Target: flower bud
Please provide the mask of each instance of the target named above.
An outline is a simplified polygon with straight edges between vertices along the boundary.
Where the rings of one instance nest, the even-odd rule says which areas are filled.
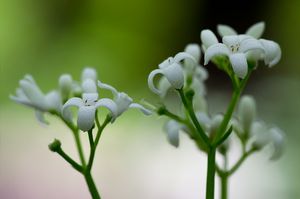
[[[72,89],[73,79],[72,81],[72,76],[68,74],[64,74],[60,76],[59,81],[59,86],[61,94],[63,98],[63,99],[67,99]]]
[[[97,93],[97,86],[95,82],[96,81],[94,81],[91,79],[87,79],[83,81],[82,85],[83,93]]]
[[[201,50],[198,44],[190,44],[186,46],[185,51],[187,53],[193,56],[196,61],[199,62],[201,57]]]
[[[254,98],[250,96],[243,96],[239,104],[238,112],[239,118],[243,127],[245,132],[249,134],[250,128],[254,120],[256,113],[256,106]]]
[[[95,69],[93,68],[91,68],[87,67],[86,69],[85,67],[82,73],[81,80],[83,82],[87,79],[91,79],[95,81],[96,83],[97,81],[97,73]]]
[[[57,139],[55,139],[52,143],[48,145],[49,149],[53,152],[58,152],[56,151],[60,150],[61,146],[61,142]]]

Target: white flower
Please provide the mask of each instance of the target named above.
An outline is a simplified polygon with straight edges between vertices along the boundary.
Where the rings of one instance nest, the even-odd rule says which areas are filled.
[[[256,122],[253,124],[252,133],[254,136],[254,140],[253,145],[257,147],[262,148],[269,144],[271,144],[272,145],[274,150],[272,155],[271,156],[270,160],[275,160],[279,158],[281,155],[283,150],[284,142],[284,133],[279,128],[275,127],[269,129],[264,123],[258,122]]]
[[[178,89],[182,88],[184,84],[184,75],[182,67],[180,63],[180,61],[184,60],[185,59],[189,59],[195,62],[196,64],[196,61],[193,56],[187,53],[182,52],[177,54],[174,58],[170,57],[164,61],[160,64],[159,65],[159,69],[156,69],[152,71],[149,75],[148,79],[148,83],[150,90],[159,95],[161,94],[161,91],[156,88],[154,84],[154,77],[159,74],[165,76],[173,88]]]
[[[203,51],[207,51],[205,50],[212,45],[219,43],[217,38],[215,34],[210,30],[208,29],[204,29],[206,30],[202,30],[200,36],[202,44],[202,47]]]
[[[105,107],[111,112],[113,117],[115,117],[115,115],[114,115],[117,111],[117,107],[115,103],[112,100],[105,98],[98,100],[98,94],[96,93],[83,93],[82,95],[82,99],[77,97],[72,98],[67,101],[63,106],[62,111],[62,115],[67,121],[68,117],[68,112],[70,107],[75,106],[79,108],[78,113],[77,124],[79,129],[83,131],[87,131],[91,129],[93,127],[95,118],[95,113],[97,108],[100,107]]]
[[[25,76],[19,83],[20,87],[16,90],[16,96],[10,95],[10,99],[20,104],[22,104],[35,109],[37,119],[42,123],[47,124],[47,123],[44,117],[44,113],[47,112],[53,112],[60,113],[61,105],[62,107],[61,97],[59,93],[60,92],[54,91],[56,90],[51,91],[45,95],[39,88],[31,75],[25,75]]]
[[[265,23],[263,22],[259,22],[249,27],[245,34],[253,37],[258,39],[259,38],[261,37],[265,29]],[[234,35],[238,35],[238,33],[231,27],[227,25],[226,25],[221,24],[217,26],[217,30],[220,36],[224,37],[225,36]]]
[[[259,41],[249,36],[243,35],[233,35],[231,36],[224,36],[222,40],[224,42],[222,43],[218,43],[211,46],[206,50],[205,55],[205,66],[213,57],[223,55],[228,56],[233,69],[237,76],[244,79],[248,72],[248,66],[247,62],[246,53],[252,50],[259,50],[264,51],[264,49]]]
[[[106,89],[112,92],[114,98],[113,99],[116,105],[116,110],[113,115],[113,120],[117,118],[116,117],[120,116],[121,114],[130,108],[136,108],[143,112],[145,115],[149,115],[153,113],[152,112],[141,105],[137,103],[133,103],[133,100],[127,94],[123,92],[119,92],[113,87],[107,84],[98,81],[98,86],[103,89]]]

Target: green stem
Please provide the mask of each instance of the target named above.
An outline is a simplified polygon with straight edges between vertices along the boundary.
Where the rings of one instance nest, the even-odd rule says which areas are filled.
[[[60,148],[55,151],[66,161],[76,170],[81,173],[82,173],[83,169],[78,163],[77,163],[68,155]]]
[[[229,176],[225,175],[221,177],[221,199],[227,199],[228,197],[228,177]]]
[[[241,165],[247,158],[249,156],[258,150],[255,148],[250,149],[248,152],[247,152],[242,155],[242,156],[236,163],[228,172],[227,170],[227,175],[229,176],[233,174]]]
[[[206,199],[214,199],[214,195],[215,179],[215,175],[216,169],[215,165],[216,153],[216,149],[215,147],[211,147],[208,153],[207,170],[206,187]]]
[[[99,194],[94,181],[89,170],[86,170],[84,173],[84,177],[88,186],[88,190],[89,189],[91,196],[92,194],[92,199],[101,199],[101,198]]]
[[[242,92],[244,89],[249,78],[251,74],[251,71],[249,71],[247,75],[242,81],[240,85],[237,89],[234,90],[230,103],[224,116],[224,118],[222,122],[214,139],[214,144],[219,141],[219,140],[223,135],[226,130],[226,129],[231,118],[234,110]]]
[[[78,131],[73,131],[73,133],[75,140],[77,148],[81,163],[83,167],[86,167],[86,164],[83,151],[80,138],[79,131],[77,130]]]
[[[193,107],[191,103],[189,103],[185,96],[183,89],[177,89],[177,90],[179,93],[182,101],[186,110],[188,111],[189,115],[201,138],[205,143],[208,146],[210,146],[210,141],[208,137],[198,121],[198,120],[193,109]]]

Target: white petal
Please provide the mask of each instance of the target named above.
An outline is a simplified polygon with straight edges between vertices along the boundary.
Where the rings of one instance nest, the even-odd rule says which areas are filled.
[[[51,91],[45,96],[47,104],[48,104],[49,108],[49,109],[57,111],[59,114],[61,111],[62,105],[62,101],[61,96],[58,91],[52,90],[54,91]]]
[[[179,145],[179,132],[182,127],[182,125],[173,120],[168,121],[165,125],[164,128],[164,129],[167,133],[167,138],[171,145],[175,146],[173,147],[178,147]]]
[[[47,111],[48,107],[47,108],[47,103],[46,103],[44,94],[42,92],[37,85],[27,80],[21,80],[20,82],[20,86],[26,96],[32,103],[33,104],[39,109],[43,111]]]
[[[270,40],[261,39],[259,40],[262,45],[265,52],[265,54],[264,58],[265,64],[269,65],[269,67],[271,67],[278,63],[281,58],[281,49],[279,45],[275,42]]]
[[[204,126],[206,131],[210,130],[209,129],[211,124],[211,120],[207,113],[202,111],[198,111],[197,113],[196,111],[196,115],[197,119],[202,126]]]
[[[10,95],[9,98],[17,103],[22,104],[31,108],[39,108],[35,106],[29,101],[29,100],[24,93],[22,89],[18,88],[16,90],[16,96]]]
[[[281,157],[281,156],[283,152],[284,143],[285,137],[283,132],[278,128],[274,128],[270,129],[270,131],[272,140],[273,148],[274,146],[274,151],[270,159],[272,160],[276,160]]]
[[[249,28],[246,32],[246,34],[258,39],[259,38],[261,37],[265,29],[265,23],[263,22],[259,22],[255,24],[250,27]]]
[[[117,119],[115,118],[119,116],[119,114],[117,104],[112,100],[107,98],[103,98],[98,101],[97,102],[95,106],[96,108],[100,107],[104,107],[108,109],[111,113],[114,121],[114,119]]]
[[[118,93],[118,92],[113,86],[103,83],[100,81],[98,81],[98,86],[103,89],[105,89],[111,91],[114,97],[117,97]]]
[[[193,56],[197,63],[198,62],[199,62],[201,57],[201,53],[200,46],[197,44],[190,44],[186,46],[185,51],[187,53]]]
[[[255,118],[256,114],[256,106],[254,98],[252,96],[248,96],[246,95],[241,98],[238,109],[238,115],[242,125],[245,131],[249,133],[250,132],[250,128]]]
[[[73,106],[79,107],[84,106],[83,102],[81,98],[80,98],[75,97],[70,99],[63,105],[62,110],[62,117],[63,115],[64,119],[68,119],[69,117],[68,109]]]
[[[240,44],[240,39],[239,35],[230,35],[222,37],[222,41],[227,47],[231,48],[231,46],[236,46]]]
[[[48,120],[47,122],[44,116],[44,112],[37,110],[35,111],[35,115],[38,121],[43,125],[48,125],[49,124]]]
[[[170,57],[168,58],[158,65],[160,69],[167,67],[173,63],[174,63],[174,58],[172,57]]]
[[[117,98],[114,99],[115,104],[116,103],[118,110],[118,115],[120,115],[128,109],[130,104],[133,102],[132,98],[127,95],[127,94],[123,92],[119,92]]]
[[[211,30],[207,29],[206,30],[202,30],[201,33],[200,38],[201,36],[201,41],[203,45],[205,48],[205,50],[209,47],[214,44],[217,44],[218,42],[218,40],[216,36]]]
[[[177,89],[181,89],[183,87],[184,83],[184,74],[181,65],[177,63],[173,63],[173,64],[167,67],[162,69],[163,73],[163,75],[167,78],[169,82],[172,86],[173,87]]]
[[[97,93],[97,89],[96,82],[94,80],[90,79],[85,79],[82,83],[83,94],[84,93]]]
[[[270,134],[269,130],[264,123],[260,122],[254,122],[251,128],[251,134],[255,137],[254,144],[261,148],[263,147],[270,142]]]
[[[217,30],[220,36],[222,37],[230,35],[237,35],[237,32],[231,27],[227,25],[220,24],[217,26]]]
[[[241,78],[245,78],[248,72],[248,66],[245,54],[241,53],[236,53],[229,56],[230,62],[234,71],[237,76]]]
[[[197,62],[195,58],[191,55],[185,52],[179,52],[181,53],[177,53],[174,58],[174,61],[178,63],[183,60],[188,59],[195,63],[196,64]]]
[[[163,72],[162,69],[157,69],[153,70],[149,75],[148,78],[148,83],[149,89],[153,92],[158,95],[161,95],[161,91],[156,88],[154,84],[154,77],[159,74],[162,74],[163,76]]]
[[[172,87],[168,80],[167,81],[166,77],[163,76],[159,81],[158,84],[158,89],[160,92],[160,96],[162,99],[165,98],[168,92]]]
[[[205,55],[205,60],[204,65],[208,64],[208,63],[213,57],[221,55],[225,55],[229,56],[230,52],[227,46],[221,43],[216,43],[218,44],[215,44],[211,46],[206,50]]]
[[[87,79],[92,79],[95,83],[97,80],[97,73],[95,69],[93,68],[87,67],[83,69],[81,77],[81,81],[83,82]]]
[[[153,112],[147,109],[143,106],[140,104],[136,103],[132,103],[128,106],[131,108],[137,108],[138,109],[146,115],[151,115],[152,113]]]
[[[95,118],[95,114],[96,108],[95,106],[81,106],[78,111],[78,118],[77,120],[78,128],[82,130],[82,131],[86,131],[90,130],[93,126]]]
[[[245,39],[240,42],[240,45],[239,52],[241,52],[245,53],[249,51],[253,51],[256,50],[254,51],[260,50],[262,54],[264,52],[264,48],[263,47],[259,41],[259,40],[251,38],[247,38]]]

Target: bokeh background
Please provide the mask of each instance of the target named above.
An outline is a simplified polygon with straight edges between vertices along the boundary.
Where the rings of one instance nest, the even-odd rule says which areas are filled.
[[[264,37],[279,42],[284,53],[281,62],[271,70],[266,67],[261,67],[253,74],[245,92],[254,95],[257,100],[259,117],[268,123],[280,126],[286,133],[287,139],[284,156],[277,162],[268,161],[269,150],[251,157],[233,177],[230,182],[230,199],[267,199],[293,199],[300,198],[299,120],[300,116],[300,64],[299,60],[300,30],[300,0],[236,0],[230,1],[204,0],[200,1],[192,0],[52,0],[2,0],[0,8],[0,169],[0,199],[90,198],[84,179],[73,170],[62,160],[48,150],[47,145],[55,138],[62,140],[64,148],[71,154],[76,157],[71,134],[59,121],[49,116],[50,126],[42,127],[35,120],[33,111],[9,101],[8,96],[13,93],[18,85],[18,80],[28,73],[33,75],[44,92],[57,86],[57,79],[61,73],[69,73],[78,80],[83,66],[93,66],[98,70],[100,79],[128,93],[136,100],[145,99],[155,104],[159,99],[148,91],[147,76],[162,60],[183,50],[187,43],[200,43],[200,31],[206,27],[214,30],[218,23],[229,24],[242,33],[251,25],[258,21],[265,21],[267,25]],[[153,116],[147,118],[135,111],[129,111],[104,133],[99,147],[93,172],[103,198],[108,199],[168,199],[189,199],[204,198],[204,185],[206,158],[185,135],[181,135],[181,145],[179,149],[172,148],[167,142],[162,127],[164,119]],[[210,78],[207,82],[209,103],[211,112],[224,111],[230,95],[230,84],[225,75],[209,65]],[[233,150],[232,156],[238,156]]]

